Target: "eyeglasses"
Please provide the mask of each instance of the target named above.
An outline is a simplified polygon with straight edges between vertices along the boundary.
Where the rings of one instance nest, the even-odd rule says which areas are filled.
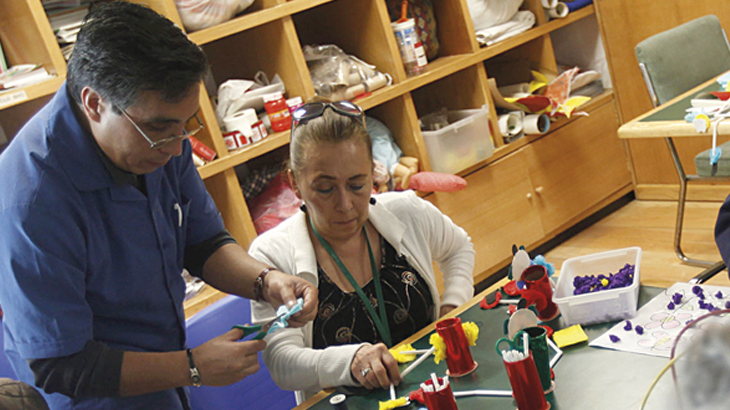
[[[175,135],[165,138],[157,140],[152,140],[124,110],[117,106],[117,107],[145,139],[150,145],[150,149],[158,149],[166,145],[175,141],[186,139],[194,135],[205,128],[197,113],[193,116],[200,126],[194,130],[190,131],[183,129],[183,135]]]
[[[308,103],[295,110],[292,114],[292,127],[291,134],[293,138],[297,126],[306,124],[308,121],[322,116],[327,108],[330,108],[337,113],[348,117],[357,118],[362,125],[365,126],[365,117],[364,112],[361,107],[349,101],[336,101],[338,102],[326,103],[322,102]]]

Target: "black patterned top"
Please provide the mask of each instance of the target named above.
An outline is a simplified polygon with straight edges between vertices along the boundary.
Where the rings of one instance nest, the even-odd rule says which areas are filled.
[[[419,273],[412,269],[404,256],[398,255],[394,248],[381,237],[382,262],[380,276],[392,342],[396,344],[405,339],[432,322],[434,305],[431,292]],[[374,323],[360,298],[356,292],[346,292],[341,290],[318,264],[319,307],[318,314],[314,321],[314,330],[313,347],[321,349],[330,346],[366,342],[375,343],[383,341]],[[368,296],[376,312],[379,312],[374,284],[371,279],[363,288],[364,293]]]

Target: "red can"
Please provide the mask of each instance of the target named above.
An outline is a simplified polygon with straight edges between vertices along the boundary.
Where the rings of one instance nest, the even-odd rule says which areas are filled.
[[[478,363],[473,360],[467,340],[463,330],[460,318],[456,317],[441,320],[436,323],[436,331],[442,338],[446,346],[446,360],[448,369],[447,374],[453,377],[459,377],[470,373],[476,369]]]
[[[291,126],[291,117],[289,109],[283,94],[279,92],[279,93],[266,94],[263,97],[265,103],[264,108],[267,113],[271,123],[271,127],[274,132],[280,132],[289,130]]]

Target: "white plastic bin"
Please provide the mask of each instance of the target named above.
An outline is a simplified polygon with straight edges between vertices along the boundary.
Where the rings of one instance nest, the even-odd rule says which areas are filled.
[[[494,148],[490,136],[490,131],[488,117],[488,110],[486,107],[481,109],[448,111],[448,126],[435,131],[422,131],[432,170],[441,173],[455,174],[491,156]]]
[[[562,266],[556,288],[552,299],[558,306],[567,325],[579,324],[586,325],[630,318],[636,315],[640,277],[640,265],[642,250],[637,246],[567,259]],[[600,291],[593,293],[574,295],[573,279],[578,276],[616,273],[628,263],[634,265],[634,276],[632,284],[627,287]]]

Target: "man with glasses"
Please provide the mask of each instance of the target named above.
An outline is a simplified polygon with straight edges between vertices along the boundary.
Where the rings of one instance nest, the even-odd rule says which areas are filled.
[[[317,290],[305,280],[286,275],[251,258],[224,229],[222,219],[193,164],[189,137],[205,128],[198,117],[200,81],[208,67],[204,54],[172,22],[144,7],[120,1],[92,9],[80,33],[68,67],[67,81],[48,104],[25,125],[0,157],[0,301],[4,311],[5,350],[20,380],[39,387],[51,409],[187,409],[187,386],[233,384],[258,370],[257,352],[265,348],[265,341],[239,342],[243,331],[234,329],[192,350],[185,348],[184,283],[180,275],[183,267],[222,291],[279,305],[292,305],[299,296],[305,299],[303,311],[291,318],[290,326],[301,326],[315,317]]]

